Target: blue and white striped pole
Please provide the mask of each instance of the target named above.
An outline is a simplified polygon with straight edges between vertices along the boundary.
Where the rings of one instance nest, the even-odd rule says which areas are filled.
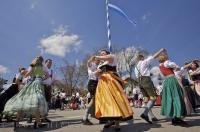
[[[109,0],[106,0],[106,7],[107,21],[107,30],[108,44],[108,49],[111,53],[112,51],[111,42],[111,38],[110,25],[109,14],[108,1]]]

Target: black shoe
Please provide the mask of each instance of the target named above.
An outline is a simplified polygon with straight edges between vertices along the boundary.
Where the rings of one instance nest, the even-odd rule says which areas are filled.
[[[151,119],[153,120],[151,121],[157,121],[159,120],[155,117]]]
[[[106,124],[107,122],[108,121],[99,120],[99,124]]]
[[[179,118],[178,117],[177,121],[179,125],[190,125],[188,123]]]
[[[93,123],[87,119],[82,121],[83,123],[83,125],[93,125]]]
[[[115,122],[112,121],[107,123],[104,125],[104,128],[108,128],[112,126],[113,125],[115,125]]]
[[[143,114],[142,114],[139,116],[150,124],[152,124],[152,122],[150,121],[148,116]]]
[[[186,126],[190,125],[181,119],[179,118],[173,118],[172,121],[172,125],[176,125],[175,126],[177,125],[182,126]]]
[[[178,121],[173,118],[172,121],[172,125],[176,126],[177,124],[178,126]]]

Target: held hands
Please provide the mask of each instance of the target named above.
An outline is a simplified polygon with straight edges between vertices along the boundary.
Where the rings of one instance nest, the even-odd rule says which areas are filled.
[[[98,60],[98,57],[97,56],[93,56],[91,57],[92,61],[94,61]]]
[[[101,75],[102,71],[101,69],[98,69],[95,73],[97,77]]]

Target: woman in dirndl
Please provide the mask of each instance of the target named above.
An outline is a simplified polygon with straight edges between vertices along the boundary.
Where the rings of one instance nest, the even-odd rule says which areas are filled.
[[[186,115],[186,112],[184,100],[183,96],[182,89],[176,77],[175,76],[174,70],[178,70],[179,68],[176,64],[168,59],[168,57],[167,53],[163,53],[163,54],[159,56],[159,60],[160,64],[159,67],[161,72],[166,78],[163,83],[162,100],[161,114],[172,119],[172,125],[187,125],[187,123],[181,119]]]
[[[194,85],[193,88],[194,93],[195,109],[196,109],[200,107],[200,68],[197,60],[196,60],[192,62],[190,66],[189,74],[191,78],[191,81],[192,79]]]
[[[100,71],[101,71],[99,76],[98,83],[95,96],[95,114],[96,118],[102,121],[108,121],[108,123],[104,125],[104,128],[108,128],[112,126],[114,126],[115,130],[120,130],[119,123],[119,121],[124,121],[129,120],[133,118],[133,111],[130,105],[126,94],[124,93],[123,88],[124,81],[118,76],[116,68],[117,62],[115,55],[111,54],[106,50],[101,50],[99,56],[95,56],[94,59],[100,60],[102,62],[98,67]]]
[[[45,73],[43,66],[43,59],[40,55],[39,57],[36,57],[32,62],[25,76],[30,76],[30,79],[26,85],[22,88],[20,92],[10,99],[6,104],[3,112],[4,116],[16,117],[17,119],[17,121],[19,121],[24,117],[30,118],[31,117],[35,117],[36,119],[34,125],[35,128],[42,125],[41,122],[40,118],[44,118],[47,114],[47,104],[44,95],[44,90],[42,82],[44,78],[48,77],[48,73]]]
[[[0,114],[1,114],[0,118],[2,117],[2,113],[4,109],[4,107],[7,101],[19,92],[20,85],[23,83],[23,77],[26,73],[26,68],[20,67],[18,71],[18,72],[13,79],[12,85],[10,87],[0,94]]]

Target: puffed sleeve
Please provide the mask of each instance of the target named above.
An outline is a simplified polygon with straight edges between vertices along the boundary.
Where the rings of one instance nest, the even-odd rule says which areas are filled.
[[[179,67],[176,63],[169,60],[168,60],[164,62],[164,66],[168,68],[171,68],[176,69],[174,68],[179,68]]]

